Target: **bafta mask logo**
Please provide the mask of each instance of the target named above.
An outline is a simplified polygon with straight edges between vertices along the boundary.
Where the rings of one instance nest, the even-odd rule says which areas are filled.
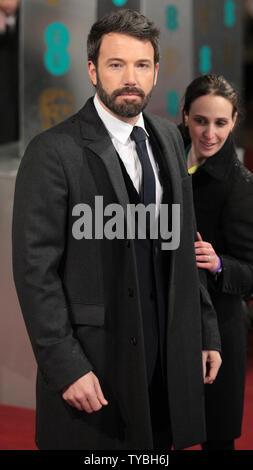
[[[61,6],[66,4],[69,0],[46,0],[46,3],[52,6]]]
[[[164,65],[168,74],[174,74],[177,69],[181,61],[180,55],[178,50],[177,49],[172,47],[169,47],[165,49],[163,53],[164,59]]]
[[[230,40],[226,40],[224,44],[224,64],[226,68],[227,69],[231,70],[234,66],[235,56],[236,45],[233,41],[231,42]]]
[[[65,90],[53,88],[49,88],[44,90],[40,96],[39,100],[40,110],[40,116],[41,120],[42,130],[45,130],[57,124],[72,114],[73,114],[73,107],[74,101],[73,97],[70,93]]]
[[[200,29],[203,34],[206,33],[207,33],[210,23],[210,6],[207,4],[201,4],[199,8],[199,23]]]

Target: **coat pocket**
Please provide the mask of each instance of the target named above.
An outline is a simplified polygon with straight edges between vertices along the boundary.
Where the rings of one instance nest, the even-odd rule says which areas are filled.
[[[79,325],[100,326],[104,326],[105,309],[103,304],[89,304],[71,303],[70,305],[71,319],[73,324]]]

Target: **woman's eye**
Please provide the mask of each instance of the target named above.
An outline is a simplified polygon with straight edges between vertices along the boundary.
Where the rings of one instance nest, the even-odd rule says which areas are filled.
[[[206,123],[205,119],[201,118],[195,118],[195,122],[202,125],[206,124]]]
[[[219,127],[222,127],[226,125],[228,123],[224,121],[217,121],[216,125]]]

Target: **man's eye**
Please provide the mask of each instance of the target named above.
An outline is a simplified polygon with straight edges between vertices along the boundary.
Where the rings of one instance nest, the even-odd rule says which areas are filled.
[[[113,68],[117,68],[121,67],[121,64],[117,63],[114,63],[110,64],[110,67]]]
[[[145,63],[142,63],[138,64],[138,67],[141,68],[148,68],[149,66],[149,64]]]

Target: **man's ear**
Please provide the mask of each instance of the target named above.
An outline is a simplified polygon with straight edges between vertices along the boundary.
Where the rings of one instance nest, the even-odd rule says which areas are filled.
[[[156,85],[157,81],[158,72],[159,68],[159,63],[156,63],[155,67],[154,80],[154,86]]]
[[[91,61],[88,61],[88,72],[90,79],[94,86],[98,85],[97,84],[97,73],[95,64]]]

